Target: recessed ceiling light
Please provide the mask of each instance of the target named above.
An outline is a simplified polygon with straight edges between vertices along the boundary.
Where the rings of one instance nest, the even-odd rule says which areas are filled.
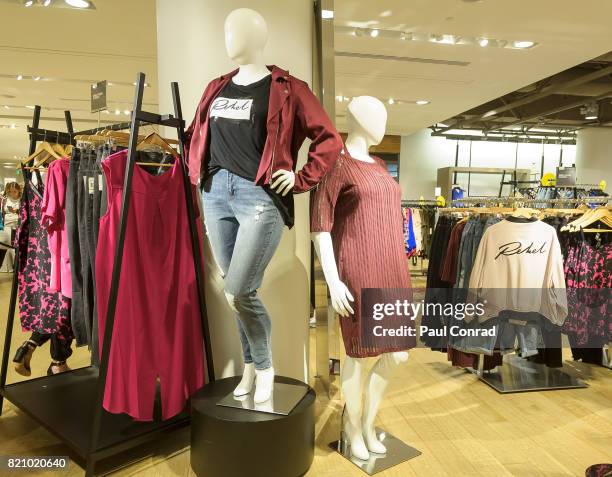
[[[589,115],[585,116],[585,119],[588,120],[595,120],[599,117],[595,115],[590,114],[592,115]]]
[[[515,48],[524,49],[533,47],[536,44],[534,43],[536,42],[524,40],[526,41],[515,41],[514,40],[513,45]]]
[[[373,29],[372,31],[371,29],[370,36],[373,38],[375,38],[379,36],[379,30],[375,29]]]
[[[34,0],[26,0],[24,4],[25,7],[30,7],[34,4]]]
[[[109,114],[111,113],[107,110],[103,110],[102,113],[105,114]]]
[[[16,76],[17,81],[18,80],[19,81],[23,79],[23,75],[19,74]]]
[[[28,109],[33,109],[31,110],[35,109],[35,106],[31,105],[26,105],[25,107]]]
[[[322,19],[333,19],[334,17],[334,11],[332,10],[323,9],[321,13],[322,13]]]
[[[42,78],[39,76],[34,76],[31,78],[35,81],[38,81]]]
[[[85,0],[65,0],[65,3],[75,8],[89,8],[90,6],[90,2]]]
[[[479,45],[482,47],[486,47],[489,43],[489,40],[486,38],[481,38],[479,41]]]
[[[16,129],[16,123],[15,125],[14,123],[10,125],[11,130],[12,129]]]
[[[124,114],[129,116],[130,115],[130,111],[128,110],[124,110]]]
[[[10,109],[10,106],[6,105],[4,105],[5,110],[6,109]]]
[[[51,3],[51,0],[44,0],[43,5],[44,7],[48,7]]]
[[[427,105],[431,102],[427,100],[417,100],[415,103],[418,105]]]
[[[391,16],[392,14],[392,10],[385,10],[378,15],[381,17],[386,18]]]
[[[388,104],[393,105],[395,102],[396,101],[392,98],[389,98],[388,100]]]
[[[119,115],[121,113],[120,110],[116,109],[115,111],[115,115]]]

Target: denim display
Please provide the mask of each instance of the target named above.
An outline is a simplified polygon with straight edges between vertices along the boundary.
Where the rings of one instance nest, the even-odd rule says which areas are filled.
[[[263,188],[222,168],[204,183],[202,194],[202,200],[205,226],[214,257],[224,276],[225,293],[231,306],[236,313],[239,332],[245,363],[254,363],[256,369],[263,370],[272,366],[271,340],[271,320],[265,307],[258,296],[257,290],[261,285],[265,270],[278,246],[282,235],[284,224],[282,216],[273,201]]]

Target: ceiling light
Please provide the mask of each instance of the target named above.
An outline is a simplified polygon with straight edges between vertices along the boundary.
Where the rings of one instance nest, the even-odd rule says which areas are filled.
[[[116,109],[115,111],[115,115],[119,115],[121,113],[120,110]]]
[[[48,7],[51,3],[51,0],[44,0],[43,5],[44,7]]]
[[[422,106],[423,105],[427,105],[431,102],[427,100],[417,100],[415,103],[418,105]]]
[[[6,109],[10,109],[10,106],[6,105],[4,105],[5,110]]]
[[[12,129],[16,129],[16,123],[15,125],[14,123],[10,125],[11,130]]]
[[[321,13],[322,19],[333,19],[334,17],[334,11],[332,10],[323,9]]]
[[[17,157],[16,154],[15,156],[14,154],[13,159],[15,159],[16,161]],[[4,163],[7,164],[9,163]]]
[[[347,102],[351,100],[351,99],[350,97],[346,97],[346,96],[342,99]]]
[[[535,44],[535,42],[531,41],[514,41],[513,43],[513,47],[515,48],[524,49],[533,47]]]
[[[445,35],[432,35],[430,41],[437,43],[444,44],[455,44],[458,42],[458,38],[453,35],[443,34]]]
[[[343,101],[343,97],[342,95],[338,95],[335,97],[336,101],[342,102]]]
[[[65,0],[65,3],[75,8],[89,8],[90,6],[90,2],[86,0]]]
[[[129,116],[131,114],[129,110],[124,110],[124,114]]]
[[[486,38],[481,38],[479,41],[479,45],[482,47],[486,47],[489,43],[489,40]]]
[[[389,98],[388,103],[389,105],[393,105],[395,102],[396,101],[392,98]]]
[[[39,76],[34,76],[31,78],[35,81],[38,81],[42,78]]]
[[[357,36],[357,30],[355,29],[353,30],[352,30],[350,34],[352,35],[350,36]]]
[[[33,109],[31,110],[35,109],[35,106],[31,105],[26,105],[25,107],[28,109]]]
[[[375,38],[379,36],[379,30],[375,29],[373,29],[372,31],[371,29],[370,36],[373,38]]]
[[[19,81],[23,79],[23,75],[19,74],[16,76],[17,81],[18,80]]]
[[[599,113],[599,107],[598,103],[591,103],[586,105],[585,106],[585,107],[581,109],[581,113],[585,115],[585,119],[588,120],[594,120],[598,119]]]
[[[103,110],[102,113],[105,114],[109,114],[111,113],[107,110]]]
[[[30,7],[34,4],[34,0],[26,0],[24,4],[25,7]]]
[[[386,18],[392,16],[392,10],[385,10],[378,15],[381,17]]]

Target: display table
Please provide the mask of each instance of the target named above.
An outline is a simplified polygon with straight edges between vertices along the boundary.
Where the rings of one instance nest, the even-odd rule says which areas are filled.
[[[234,408],[216,405],[239,384],[240,377],[225,378],[208,384],[192,397],[191,446],[191,467],[198,477],[297,477],[305,474],[311,466],[314,456],[315,416],[315,401],[316,395],[313,389],[297,380],[277,375],[274,382],[307,387],[306,395],[289,414],[285,415]]]

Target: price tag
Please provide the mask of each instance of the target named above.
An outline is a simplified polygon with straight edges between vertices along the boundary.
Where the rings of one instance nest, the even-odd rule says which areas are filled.
[[[88,190],[89,194],[94,194],[95,186],[95,178],[93,177],[88,177]]]
[[[98,190],[101,191],[103,190],[104,182],[104,177],[102,175],[98,175]]]

